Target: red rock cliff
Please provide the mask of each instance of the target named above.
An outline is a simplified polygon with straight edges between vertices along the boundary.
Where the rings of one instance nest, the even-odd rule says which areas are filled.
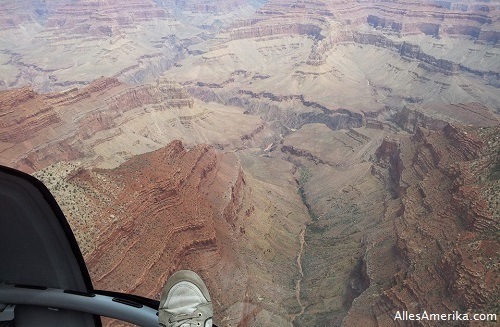
[[[480,128],[466,128],[448,125],[439,131],[432,131],[421,128],[410,138],[402,139],[398,143],[386,140],[377,152],[382,168],[393,187],[399,190],[394,200],[387,200],[386,217],[392,219],[395,233],[394,253],[397,264],[394,268],[378,267],[375,256],[367,255],[368,274],[372,285],[383,284],[381,277],[383,271],[393,275],[392,285],[380,289],[380,298],[367,310],[368,298],[366,294],[357,299],[344,322],[346,326],[357,326],[356,319],[360,318],[359,312],[364,311],[363,320],[371,313],[375,319],[364,321],[364,325],[382,326],[399,325],[394,319],[395,311],[450,313],[454,310],[464,313],[493,313],[498,302],[499,280],[498,265],[500,244],[497,235],[500,226],[498,196],[499,183],[498,176],[498,152],[500,148],[499,127]],[[431,322],[424,322],[423,325],[436,325]],[[375,287],[366,291],[373,294]]]
[[[238,219],[239,209],[245,184],[243,173],[234,155],[217,153],[213,148],[202,145],[187,151],[179,141],[174,141],[165,148],[135,157],[112,170],[79,170],[68,180],[71,184],[84,189],[85,200],[93,209],[90,221],[73,227],[81,233],[92,226],[98,232],[94,238],[82,238],[86,248],[91,248],[85,256],[95,287],[137,294],[158,299],[162,286],[170,274],[180,269],[192,269],[198,271],[208,283],[214,297],[220,299],[220,303],[232,303],[243,296],[244,283],[235,251],[239,232],[233,227]]]

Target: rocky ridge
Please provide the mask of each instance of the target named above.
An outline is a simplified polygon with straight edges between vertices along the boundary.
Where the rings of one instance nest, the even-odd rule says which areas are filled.
[[[196,253],[210,257],[212,252],[216,252],[219,260],[228,249],[221,249],[216,233],[229,233],[230,225],[221,213],[230,210],[234,205],[230,198],[222,199],[229,188],[242,188],[242,177],[234,163],[236,158],[229,156],[219,157],[214,150],[201,146],[187,152],[177,140],[166,147],[128,161],[114,170],[79,171],[67,181],[85,189],[90,195],[88,201],[96,208],[101,208],[98,215],[93,217],[99,233],[86,257],[96,286],[105,289],[118,289],[128,285],[123,291],[157,297],[163,280],[174,271],[191,264],[189,256]],[[237,170],[220,172],[228,176],[226,189],[211,189],[208,197],[206,185],[214,184],[218,171],[223,168]],[[211,264],[197,257],[196,262],[200,271],[207,271],[218,261],[213,258]],[[139,263],[144,257],[148,257],[148,262]],[[135,278],[130,279],[130,271],[134,271]],[[158,247],[153,244],[163,243],[163,247]],[[232,200],[242,202],[239,197]],[[117,250],[126,247],[127,251]],[[225,160],[233,164],[224,164]],[[215,199],[220,202],[209,202]],[[149,278],[155,279],[153,284]]]
[[[498,253],[499,241],[494,232],[498,230],[499,203],[490,196],[498,190],[498,179],[492,178],[491,172],[495,169],[496,154],[499,148],[498,137],[498,127],[475,129],[448,125],[438,132],[419,128],[412,137],[396,141],[386,140],[376,152],[380,165],[374,167],[374,172],[385,180],[393,193],[393,200],[387,199],[386,219],[394,222],[394,253],[391,257],[397,262],[396,266],[382,268],[377,258],[375,247],[382,246],[384,239],[373,239],[372,249],[366,252],[366,271],[371,285],[364,294],[357,298],[343,322],[347,326],[357,326],[361,315],[364,326],[379,326],[394,325],[394,315],[397,310],[406,310],[413,313],[430,312],[488,312],[498,306]],[[388,275],[394,275],[391,283],[384,282]],[[381,294],[374,298],[367,294]],[[423,324],[433,325],[430,321]]]
[[[130,80],[139,79],[138,69],[151,71],[153,65],[157,71],[165,66],[172,65],[178,55],[170,50],[178,46],[178,40],[174,39],[162,38],[155,29],[164,29],[175,28],[174,18],[164,8],[158,7],[154,1],[142,0],[120,2],[112,1],[83,1],[70,2],[64,1],[35,2],[30,1],[3,2],[0,17],[0,35],[2,35],[2,50],[0,56],[9,67],[0,82],[1,89],[23,86],[29,84],[35,86],[38,91],[47,92],[85,85],[100,77],[117,75]],[[146,47],[152,56],[143,56],[142,52]],[[142,24],[145,30],[137,31],[137,24]],[[161,54],[160,49],[164,49],[162,59],[153,54]],[[89,62],[98,66],[91,68]],[[143,37],[148,38],[147,42],[142,41]]]
[[[95,165],[104,162],[109,166],[109,158],[114,157],[115,166],[132,155],[158,149],[178,137],[191,145],[201,139],[211,139],[216,143],[220,141],[221,133],[204,134],[208,122],[221,123],[216,117],[223,114],[224,108],[213,108],[196,104],[183,88],[175,83],[164,80],[152,84],[136,86],[124,84],[113,78],[103,78],[81,89],[75,88],[63,92],[48,94],[39,94],[28,88],[0,92],[0,99],[2,114],[2,123],[0,127],[1,155],[5,164],[31,172],[40,169],[56,162],[62,158],[66,160],[83,160],[88,164]],[[250,123],[243,131],[239,127],[227,125],[226,134],[234,133],[233,142],[241,143],[240,137],[253,130],[260,122],[252,118]],[[241,114],[234,112],[235,122]],[[183,133],[187,130],[197,131],[194,133]],[[114,143],[115,138],[123,141]]]
[[[235,228],[242,205],[245,182],[242,171],[234,155],[217,153],[213,148],[203,145],[187,151],[179,141],[174,141],[166,147],[134,158],[111,170],[88,170],[76,167],[67,170],[65,176],[53,176],[54,171],[50,167],[38,172],[37,176],[53,187],[57,198],[65,199],[61,203],[74,229],[96,288],[126,292],[158,299],[164,282],[174,271],[184,268],[196,269],[211,285],[212,292],[220,299],[218,303],[236,302],[243,297],[246,272],[237,254],[237,243],[241,238],[239,229]],[[77,205],[66,202],[70,197],[66,193],[75,194]],[[107,321],[108,326],[118,322]]]
[[[136,83],[151,81],[176,64],[189,54],[188,47],[202,42],[217,31],[221,25],[226,25],[233,21],[235,17],[245,17],[252,13],[261,5],[260,1],[219,1],[215,4],[194,4],[188,1],[156,0],[110,1],[100,1],[80,0],[71,2],[60,0],[46,2],[34,0],[22,0],[0,3],[0,43],[4,49],[0,51],[0,61],[6,68],[0,80],[0,89],[5,89],[30,85],[43,92],[59,91],[71,87],[87,85],[97,78],[104,76],[114,76],[125,82]],[[208,18],[209,14],[216,18]]]
[[[498,307],[498,237],[498,115],[498,14],[495,2],[471,1],[266,1],[225,1],[213,2],[133,0],[119,10],[120,3],[80,1],[73,14],[63,0],[46,4],[48,10],[33,13],[32,1],[0,4],[11,17],[0,34],[7,50],[0,52],[5,88],[30,83],[34,86],[0,92],[0,162],[35,174],[50,187],[72,223],[99,286],[156,297],[168,269],[162,263],[199,270],[217,298],[217,325],[226,326],[392,326],[395,310],[448,312],[452,310],[491,311]],[[55,49],[48,63],[36,58],[48,48]],[[178,241],[166,244],[149,239],[162,237],[160,231]],[[31,14],[19,14],[24,3]],[[238,7],[238,19],[228,13]],[[78,53],[82,61],[75,61],[71,54]],[[64,37],[65,29],[71,32],[72,39]],[[91,80],[103,74],[114,77]],[[61,92],[40,93],[55,88]]]
[[[467,36],[477,38],[482,41],[494,43],[498,42],[497,20],[498,14],[496,4],[480,2],[472,2],[418,1],[359,1],[355,2],[335,1],[312,1],[292,3],[275,1],[269,1],[265,6],[257,11],[257,18],[235,23],[236,29],[231,32],[232,37],[261,37],[267,35],[297,33],[312,36],[319,40],[324,38],[329,24],[334,21],[340,22],[349,28],[354,26],[369,25],[377,29],[402,35],[421,34],[436,36]],[[275,23],[271,25],[264,23],[270,18]],[[282,24],[288,21],[297,23]],[[296,19],[300,15],[300,20]]]
[[[265,324],[278,325],[289,324],[293,317],[292,313],[299,310],[293,285],[299,273],[295,263],[300,251],[299,234],[307,215],[293,186],[295,182],[291,176],[289,164],[276,169],[269,176],[253,177],[256,171],[262,170],[258,162],[250,164],[251,157],[243,158],[243,165],[234,153],[222,153],[207,145],[199,145],[189,150],[185,149],[180,141],[174,141],[164,148],[134,157],[114,169],[84,169],[76,165],[55,164],[34,174],[51,188],[74,229],[96,288],[127,292],[158,299],[164,282],[170,274],[179,269],[195,269],[205,278],[216,301],[216,319],[224,325],[238,324],[243,325]],[[117,321],[106,321],[106,325],[121,326]],[[270,198],[279,199],[274,205]]]
[[[468,127],[429,120],[416,121],[412,134],[402,133],[384,126],[356,128],[351,131],[333,131],[324,125],[314,124],[302,126],[299,130],[286,136],[281,147],[282,154],[299,168],[296,176],[300,194],[312,218],[305,230],[300,299],[304,309],[293,322],[297,326],[314,326],[323,323],[347,326],[388,326],[399,325],[393,318],[397,310],[405,310],[413,313],[430,312],[493,312],[497,306],[498,245],[499,241],[495,234],[498,229],[499,206],[495,195],[498,191],[498,122],[490,127]]]
[[[191,94],[202,99],[226,104],[231,102],[263,117],[279,116],[286,121],[295,121],[289,127],[298,128],[297,118],[287,113],[287,107],[296,106],[289,97],[296,95],[302,97],[299,111],[313,112],[317,109],[331,112],[343,109],[356,113],[373,113],[389,108],[401,109],[408,105],[423,104],[422,108],[449,103],[480,103],[497,112],[500,104],[497,94],[499,73],[497,39],[490,31],[496,31],[498,12],[493,4],[475,3],[447,5],[443,2],[391,1],[325,2],[319,1],[290,3],[270,0],[251,17],[239,20],[226,28],[206,47],[188,57],[179,65],[169,70],[169,75],[188,87]],[[433,25],[438,29],[436,33],[428,32]],[[333,92],[325,92],[323,85],[327,85]],[[453,114],[443,120],[454,120]],[[374,67],[371,62],[380,63]],[[281,113],[276,115],[278,107]]]

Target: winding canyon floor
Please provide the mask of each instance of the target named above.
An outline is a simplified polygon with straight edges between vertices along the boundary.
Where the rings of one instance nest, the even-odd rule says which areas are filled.
[[[396,311],[448,313],[452,311],[493,313],[499,309],[500,123],[498,2],[464,1],[328,1],[114,1],[40,2],[24,0],[0,4],[0,164],[27,171],[43,181],[54,194],[74,230],[96,288],[127,292],[158,299],[163,282],[177,269],[192,269],[203,275],[214,300],[217,326],[404,326],[393,318]],[[108,326],[121,326],[121,322],[106,320]]]

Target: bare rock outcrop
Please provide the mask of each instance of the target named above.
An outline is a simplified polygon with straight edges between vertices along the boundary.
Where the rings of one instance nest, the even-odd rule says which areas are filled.
[[[163,284],[170,274],[181,268],[195,269],[204,277],[219,303],[232,303],[243,297],[246,275],[236,254],[240,231],[234,227],[238,222],[245,185],[244,175],[234,155],[217,153],[214,149],[207,146],[199,146],[187,151],[179,141],[174,141],[166,147],[131,159],[113,170],[78,170],[68,177],[68,183],[81,191],[81,201],[94,209],[85,225],[80,226],[78,220],[73,222],[79,235],[93,226],[96,234],[91,237],[82,237],[80,241],[86,250],[86,261],[96,288],[121,291],[158,298]]]
[[[380,298],[375,301],[363,293],[354,303],[343,324],[347,326],[355,325],[356,319],[370,314],[374,317],[365,321],[366,326],[404,325],[405,321],[393,320],[397,311],[445,313],[456,311],[463,313],[486,313],[496,307],[498,299],[498,239],[494,236],[499,230],[499,211],[498,202],[492,194],[498,192],[499,183],[493,172],[497,170],[498,152],[500,145],[497,126],[485,128],[466,128],[448,124],[442,130],[436,131],[418,128],[412,137],[397,142],[386,140],[377,151],[379,166],[373,170],[380,173],[385,170],[392,186],[398,188],[395,199],[387,201],[386,217],[393,220],[395,235],[394,249],[398,264],[391,269],[379,267],[374,250],[367,252],[368,275],[372,284],[382,285],[384,281],[380,277],[385,269],[388,275],[393,275],[392,284],[380,289]],[[424,325],[437,325],[435,321],[420,321]],[[372,306],[367,309],[368,302]]]
[[[95,146],[110,138],[116,137],[123,132],[120,126],[132,112],[142,109],[156,112],[193,107],[193,101],[185,91],[178,85],[169,81],[160,81],[151,84],[139,86],[126,85],[113,78],[102,78],[81,89],[73,88],[63,92],[40,94],[28,87],[0,92],[0,106],[2,121],[0,125],[0,141],[2,145],[0,152],[3,163],[30,172],[43,168],[60,160],[71,160],[87,158],[92,155]]]
[[[328,25],[326,17],[334,18],[348,26],[368,25],[380,30],[394,33],[407,34],[423,34],[437,36],[449,35],[454,36],[465,36],[477,38],[482,41],[494,43],[498,42],[499,33],[495,31],[498,14],[493,4],[477,2],[415,1],[397,1],[359,1],[355,2],[337,1],[312,1],[296,4],[292,4],[284,2],[270,1],[262,8],[257,11],[259,18],[233,24],[238,28],[231,34],[235,37],[257,37],[287,33],[294,33],[310,35],[319,39],[323,39],[321,31]],[[301,22],[308,21],[311,23],[294,24],[287,25],[282,23],[289,21],[301,15]],[[276,21],[274,25],[264,28],[262,21],[270,18]]]
[[[291,106],[296,111],[336,110],[343,108],[356,113],[373,113],[389,108],[401,109],[415,105],[454,104],[461,117],[470,103],[478,102],[476,117],[468,122],[450,117],[441,120],[465,124],[496,123],[490,113],[498,110],[497,92],[499,76],[497,42],[490,32],[498,29],[498,11],[492,3],[454,1],[452,6],[440,1],[299,1],[298,2],[268,1],[253,14],[222,28],[214,42],[201,50],[193,52],[186,65],[180,64],[170,70],[190,91],[193,96],[206,100],[241,106],[250,113],[259,115],[268,121],[279,117],[289,121],[288,125],[295,129],[300,127],[299,118],[284,113]],[[329,117],[305,120],[310,123],[320,123]],[[211,74],[212,67],[220,67],[215,74]],[[482,93],[477,90],[483,86],[488,90]],[[433,113],[432,119],[440,120],[438,115]],[[297,106],[301,96],[305,101]]]
[[[318,40],[323,39],[323,36],[321,36],[321,27],[311,24],[291,23],[289,24],[283,24],[271,25],[257,26],[245,27],[231,30],[230,35],[232,39],[238,39],[271,36],[289,34],[293,34],[304,35],[312,37]]]
[[[206,13],[210,14],[222,13],[234,10],[246,5],[258,5],[260,1],[256,0],[233,0],[215,1],[205,0],[201,1],[193,0],[181,0],[179,1],[175,1],[175,6],[182,10],[189,11],[195,13]],[[172,5],[165,0],[165,5]]]
[[[93,250],[87,254],[87,260],[96,287],[114,289],[158,297],[158,291],[168,274],[194,263],[188,255],[206,251],[213,261],[194,260],[201,271],[207,271],[218,262],[214,259],[229,249],[218,249],[217,229],[228,232],[228,221],[235,219],[234,211],[238,209],[232,201],[214,203],[210,200],[222,198],[227,189],[209,189],[205,186],[213,184],[223,161],[236,159],[216,154],[214,150],[204,146],[187,151],[178,140],[164,148],[132,159],[113,170],[80,171],[69,180],[90,192],[89,201],[95,205],[97,215],[94,219],[100,233],[95,242]],[[229,175],[234,175],[235,185],[226,185],[230,189],[241,188],[241,171],[236,167],[225,166]],[[235,201],[241,201],[236,190],[231,193]],[[130,279],[131,271],[136,278]],[[124,246],[129,251],[121,251]],[[141,263],[146,258],[147,264]],[[217,256],[211,254],[219,252]]]
[[[152,0],[112,1],[54,1],[44,2],[27,0],[0,3],[0,34],[5,42],[1,53],[9,68],[0,78],[1,89],[31,85],[38,91],[49,92],[87,85],[101,76],[120,76],[122,80],[135,81],[154,75],[172,65],[181,51],[173,51],[179,42],[174,38],[164,37],[156,33],[157,28],[167,26],[174,21],[169,10]],[[28,35],[40,35],[40,43],[24,36]],[[38,51],[48,54],[42,61],[34,53]],[[137,29],[138,24],[144,28]],[[157,58],[160,53],[163,58]]]
[[[500,119],[486,107],[479,103],[471,103],[467,104],[454,104],[438,106],[420,106],[406,107],[394,114],[391,120],[401,128],[413,134],[419,126],[427,129],[436,130],[441,130],[447,125],[447,121],[452,121],[456,123],[478,126],[495,126],[500,124]]]
[[[96,286],[158,298],[162,283],[172,271],[186,267],[200,272],[217,300],[217,326],[383,326],[406,325],[393,319],[396,311],[448,313],[452,310],[486,312],[498,309],[499,244],[498,237],[499,151],[499,98],[498,5],[491,1],[439,0],[280,1],[240,0],[214,1],[197,0],[45,1],[20,0],[0,3],[0,39],[8,45],[0,54],[5,70],[0,79],[0,88],[34,85],[0,92],[0,163],[41,175],[69,217],[93,275]],[[49,48],[51,55],[37,58]]]
[[[26,141],[31,136],[52,125],[60,123],[60,118],[57,114],[52,105],[42,97],[37,94],[30,88],[26,87],[21,89],[4,92],[0,94],[0,106],[2,121],[0,125],[0,142],[11,143],[17,144]]]
[[[123,2],[105,1],[101,1],[97,2],[89,0],[84,0],[72,3],[67,3],[63,1],[42,2],[28,1],[24,0],[13,3],[6,3],[2,4],[4,11],[2,16],[0,29],[10,29],[17,28],[23,23],[41,23],[50,29],[65,28],[68,34],[78,34],[90,32],[95,36],[103,36],[115,32],[117,28],[129,27],[135,22],[165,17],[167,14],[165,10],[155,5],[154,1],[144,0],[136,0]],[[92,26],[87,24],[90,17],[99,23]],[[10,19],[5,18],[10,14]]]
[[[82,250],[96,288],[127,292],[158,299],[163,284],[170,274],[179,269],[193,269],[202,275],[215,299],[217,325],[266,325],[279,326],[289,324],[298,308],[294,283],[298,279],[297,256],[301,251],[298,236],[307,218],[307,214],[294,187],[293,170],[289,163],[273,164],[274,172],[268,173],[260,168],[261,161],[246,167],[263,175],[258,180],[247,172],[241,162],[252,158],[239,159],[233,152],[220,152],[209,145],[199,145],[187,150],[180,141],[175,141],[155,151],[135,156],[113,169],[87,169],[73,163],[59,163],[37,172],[36,176],[44,181],[53,192],[66,214]],[[105,321],[106,326],[122,326],[118,321]]]

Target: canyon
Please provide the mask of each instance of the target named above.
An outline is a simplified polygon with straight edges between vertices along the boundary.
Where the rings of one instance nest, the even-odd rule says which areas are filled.
[[[223,0],[44,1],[26,0],[0,3],[0,163],[32,174],[46,184],[58,201],[77,238],[95,287],[158,299],[163,282],[177,269],[193,269],[201,274],[213,296],[216,326],[435,326],[436,322],[395,321],[395,311],[497,313],[499,294],[500,96],[499,1],[422,1],[402,0],[380,1]],[[124,326],[121,322],[104,318],[106,326]]]

